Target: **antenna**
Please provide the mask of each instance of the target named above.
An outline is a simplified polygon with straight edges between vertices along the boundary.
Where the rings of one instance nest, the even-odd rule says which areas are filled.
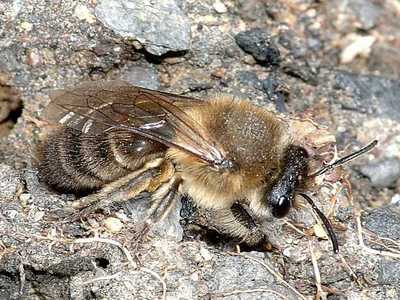
[[[354,152],[327,165],[323,167],[319,170],[315,172],[310,175],[307,176],[309,177],[315,177],[323,174],[333,169],[350,161],[366,153],[372,149],[377,145],[378,142],[379,141],[375,140],[371,142],[371,143],[357,151]]]

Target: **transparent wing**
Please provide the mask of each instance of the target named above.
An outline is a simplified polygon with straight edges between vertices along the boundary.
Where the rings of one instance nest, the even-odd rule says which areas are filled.
[[[123,81],[97,81],[84,83],[74,88],[57,91],[50,95],[52,100],[44,112],[44,118],[51,122],[56,122],[83,132],[97,135],[115,129],[128,131],[172,147],[176,147],[188,152],[214,165],[220,165],[224,160],[224,154],[217,142],[212,140],[205,130],[184,111],[184,107],[189,107],[195,105],[205,105],[202,101],[197,99],[155,91],[133,86]]]

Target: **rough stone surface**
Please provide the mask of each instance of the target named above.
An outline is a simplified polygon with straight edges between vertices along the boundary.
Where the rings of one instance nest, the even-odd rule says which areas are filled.
[[[393,186],[400,177],[400,160],[396,158],[392,158],[381,161],[376,162],[372,162],[369,164],[361,167],[360,171],[366,176],[370,178],[372,185],[378,187],[389,187]]]
[[[386,259],[382,259],[380,262],[380,266],[379,275],[378,279],[379,283],[387,285],[390,284],[399,284],[400,282],[400,262],[395,260]]]
[[[399,8],[394,1],[295,1],[273,1],[249,0],[227,1],[205,0],[170,1],[10,0],[0,2],[0,84],[16,90],[23,104],[23,113],[14,112],[12,128],[0,142],[0,299],[163,299],[163,281],[166,288],[166,299],[300,299],[279,278],[268,271],[268,266],[307,299],[315,299],[317,289],[311,250],[317,260],[324,297],[328,299],[399,299],[398,258],[369,253],[359,245],[356,215],[361,212],[364,243],[370,248],[398,253],[400,236],[398,207],[389,203],[397,203],[400,187],[398,180],[383,188],[374,185],[360,171],[362,167],[392,159],[400,159],[399,77],[400,73],[399,46]],[[138,234],[148,203],[148,197],[100,209],[81,220],[65,222],[71,210],[70,204],[78,196],[54,192],[38,180],[36,146],[46,132],[40,113],[49,100],[50,91],[89,80],[122,79],[137,85],[200,98],[217,97],[223,93],[247,100],[266,109],[303,120],[305,131],[316,124],[337,140],[337,147],[327,147],[325,163],[356,150],[374,139],[380,140],[378,146],[367,154],[335,171],[319,176],[307,192],[319,207],[331,220],[339,242],[341,257],[332,254],[331,241],[316,237],[316,219],[310,207],[302,202],[283,219],[261,218],[257,220],[270,243],[261,248],[241,246],[241,255],[235,255],[237,242],[210,229],[210,223],[195,217],[198,210],[189,199],[192,209],[174,207],[170,216],[157,226],[142,240]],[[369,52],[353,58],[348,64],[340,64],[340,54],[346,46],[345,39],[359,33],[377,37]],[[118,218],[124,226],[118,233],[109,232],[103,221],[108,218]],[[268,52],[271,45],[279,50],[279,65],[266,64],[267,56],[277,58],[278,51]],[[249,53],[244,52],[234,38],[241,34]],[[351,199],[347,188],[349,183],[353,186]],[[352,268],[350,272],[341,258]],[[352,8],[352,2],[362,6]]]
[[[365,223],[365,228],[375,233],[379,236],[389,238],[396,240],[400,239],[400,207],[397,205],[393,205],[391,206],[374,209],[370,214],[363,218],[363,222]]]
[[[369,75],[361,76],[357,74],[346,73],[342,72],[337,74],[335,80],[337,89],[342,89],[352,94],[352,103],[345,103],[354,106],[358,109],[366,111],[366,112],[378,114],[379,116],[391,118],[397,121],[400,121],[400,101],[398,101],[400,94],[400,81],[383,78],[379,76]]]
[[[23,184],[21,180],[20,175],[16,170],[9,166],[5,164],[0,164],[0,198],[4,201],[9,201],[16,197],[18,192],[22,189]]]
[[[235,36],[235,40],[239,47],[243,49],[246,52],[250,54],[258,61],[264,65],[268,66],[273,65],[279,64],[280,60],[280,54],[279,50],[273,43],[270,35],[266,31],[259,28],[255,28],[250,30],[241,32]]]
[[[106,26],[113,30],[119,35],[139,41],[149,53],[159,56],[170,51],[187,51],[190,47],[190,28],[188,20],[186,16],[173,0],[152,1],[148,0],[141,1],[123,0],[102,0],[97,3],[95,12],[97,17]]]

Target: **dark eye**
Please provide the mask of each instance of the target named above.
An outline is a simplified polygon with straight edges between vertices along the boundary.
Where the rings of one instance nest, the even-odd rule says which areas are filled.
[[[272,215],[277,218],[281,218],[285,216],[286,216],[290,209],[291,205],[291,201],[286,196],[282,195],[281,195],[276,202],[272,203]]]

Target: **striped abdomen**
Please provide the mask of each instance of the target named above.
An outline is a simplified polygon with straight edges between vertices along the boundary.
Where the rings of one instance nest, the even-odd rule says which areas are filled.
[[[88,192],[99,188],[105,184],[113,181],[141,167],[144,163],[157,157],[162,157],[166,149],[165,146],[129,132],[119,131],[111,131],[100,136],[87,135],[73,129],[63,127],[62,129],[51,135],[48,138],[41,146],[41,163],[39,167],[39,177],[51,186],[58,190],[65,192]]]

